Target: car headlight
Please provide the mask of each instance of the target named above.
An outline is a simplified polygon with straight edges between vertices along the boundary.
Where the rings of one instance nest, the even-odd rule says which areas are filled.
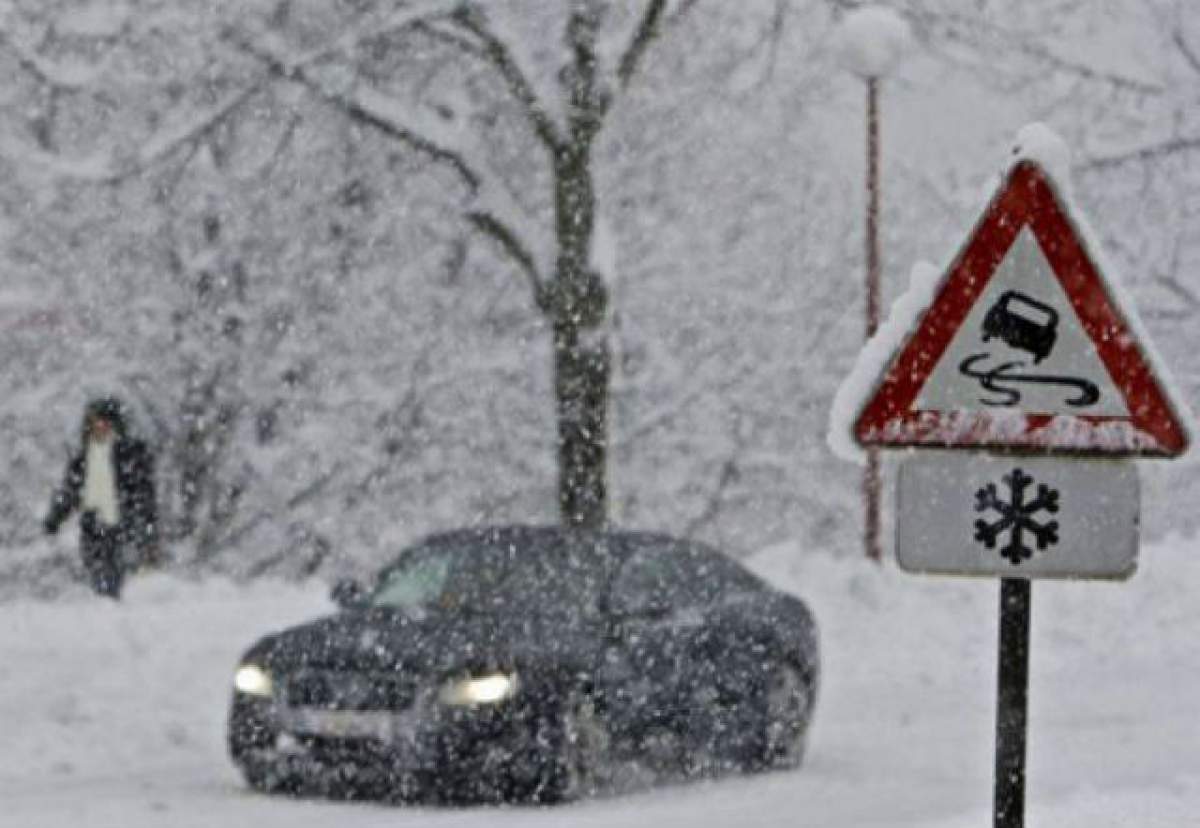
[[[235,673],[234,680],[234,686],[239,692],[256,696],[271,696],[273,691],[273,683],[270,673],[258,665],[251,663],[246,663],[239,666]]]
[[[454,680],[444,685],[439,694],[439,700],[444,704],[454,706],[465,706],[495,704],[510,698],[515,694],[518,688],[518,681],[515,673],[496,673],[491,675]]]

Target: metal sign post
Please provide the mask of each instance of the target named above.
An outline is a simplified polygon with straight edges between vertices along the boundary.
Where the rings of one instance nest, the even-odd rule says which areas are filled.
[[[874,388],[860,401],[850,433],[861,448],[921,448],[900,465],[897,491],[897,560],[903,569],[917,573],[1000,578],[994,810],[994,828],[1023,828],[1025,815],[1031,583],[1036,578],[1123,580],[1136,570],[1141,495],[1134,466],[1118,458],[1174,458],[1187,451],[1191,436],[1139,339],[1140,330],[1099,267],[1076,217],[1045,169],[1035,159],[1019,157],[923,309],[916,307],[881,376],[869,357],[861,358],[845,388]]]
[[[994,576],[1000,579],[994,814],[994,828],[1022,828],[1024,820],[1032,578],[1125,579],[1136,570],[1140,496],[1136,469],[1126,461],[1069,459],[1023,455],[988,455],[960,452],[928,452],[905,460],[898,475],[897,554],[899,565],[909,572],[946,575]]]
[[[996,746],[994,807],[994,828],[1024,828],[1029,661],[1029,644],[1031,601],[1031,582],[1021,578],[1002,578],[1000,586],[998,678],[997,683]]]

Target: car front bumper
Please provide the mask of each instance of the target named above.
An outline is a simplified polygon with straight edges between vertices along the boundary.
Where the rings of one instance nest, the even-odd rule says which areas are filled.
[[[287,708],[270,699],[235,693],[231,708],[228,733],[230,754],[254,785],[269,789],[393,798],[503,799],[535,795],[538,784],[552,773],[556,756],[552,726],[513,701],[481,708],[448,708],[422,703],[400,712],[355,712]]]

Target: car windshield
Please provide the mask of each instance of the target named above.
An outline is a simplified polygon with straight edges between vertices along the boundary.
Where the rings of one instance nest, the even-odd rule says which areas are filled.
[[[405,552],[393,566],[382,573],[369,599],[370,606],[400,609],[414,616],[434,611],[472,613],[501,613],[514,610],[525,614],[584,615],[595,612],[603,573],[593,557],[541,538],[524,539],[470,538],[454,542],[437,542]]]
[[[451,558],[447,555],[420,555],[400,564],[385,573],[370,599],[370,605],[410,610],[435,605],[443,593],[450,570]]]

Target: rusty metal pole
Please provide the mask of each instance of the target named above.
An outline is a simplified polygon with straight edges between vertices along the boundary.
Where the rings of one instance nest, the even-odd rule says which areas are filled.
[[[867,80],[867,163],[866,182],[867,194],[866,229],[866,338],[873,336],[879,324],[881,262],[879,239],[879,125],[878,90],[879,78],[870,76]],[[867,558],[878,562],[882,561],[881,532],[881,473],[878,449],[868,449],[863,485],[865,513],[864,546]]]

